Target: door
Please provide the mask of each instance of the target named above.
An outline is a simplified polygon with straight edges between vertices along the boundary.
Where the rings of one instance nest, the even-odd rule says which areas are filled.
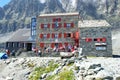
[[[32,43],[27,43],[27,51],[32,51]]]

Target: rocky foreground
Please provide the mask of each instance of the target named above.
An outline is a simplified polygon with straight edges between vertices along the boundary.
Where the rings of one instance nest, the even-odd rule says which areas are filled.
[[[69,59],[60,59],[59,57],[53,58],[54,57],[49,58],[51,57],[44,58],[46,57],[29,57],[27,58],[15,58],[4,60],[0,60],[0,80],[120,80],[120,58],[105,58],[101,57],[97,58],[91,58],[81,57],[77,58],[73,57]]]

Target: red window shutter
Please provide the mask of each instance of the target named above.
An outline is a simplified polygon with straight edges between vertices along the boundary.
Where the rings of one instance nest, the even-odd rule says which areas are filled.
[[[102,38],[102,42],[106,42],[106,38]]]
[[[63,37],[62,36],[62,33],[59,33],[59,38]]]
[[[48,38],[50,38],[50,34],[48,32],[47,37]]]
[[[79,39],[79,32],[77,32],[79,31],[75,32],[75,39]]]
[[[53,22],[57,21],[56,20],[56,18],[53,18]]]
[[[52,25],[52,28],[56,27],[55,26],[54,22]]]
[[[43,34],[40,34],[40,38],[43,38]]]
[[[100,38],[97,38],[97,42],[100,42]]]
[[[59,22],[59,28],[63,27],[62,26],[61,22],[60,24]]]
[[[59,43],[59,47],[62,47],[62,43]]]
[[[71,33],[71,38],[73,38],[73,33]]]
[[[44,48],[44,43],[40,43],[40,47],[43,48]]]
[[[44,28],[44,24],[41,24],[41,28]]]
[[[50,28],[50,24],[48,24],[48,28]]]
[[[51,48],[54,48],[55,44],[53,43],[51,43]]]
[[[68,37],[67,36],[66,32],[65,34],[64,32],[64,38]]]
[[[63,43],[66,45],[64,46],[68,46],[68,43],[67,42]]]
[[[67,25],[68,24],[64,23],[64,27],[67,27]]]
[[[87,42],[91,42],[93,40],[90,38],[86,38],[85,41]]]
[[[71,23],[71,27],[74,27],[74,23]]]
[[[52,38],[56,37],[55,36],[54,32],[53,34],[52,32]]]
[[[61,18],[58,18],[59,23],[61,20]]]

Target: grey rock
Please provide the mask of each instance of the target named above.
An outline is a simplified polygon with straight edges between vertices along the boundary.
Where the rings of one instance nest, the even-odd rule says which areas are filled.
[[[88,76],[87,76],[83,79],[86,80],[95,80],[95,76],[90,75]]]
[[[8,65],[11,61],[10,59],[9,59],[4,62]]]
[[[94,69],[98,67],[101,67],[101,64],[91,64],[89,67],[89,69]]]
[[[120,74],[118,75],[117,73],[114,78],[114,80],[120,80]]]
[[[58,67],[58,68],[54,70],[52,75],[54,75],[58,74],[63,67],[61,66]]]
[[[100,67],[98,67],[94,69],[94,71],[96,74],[100,71],[105,69],[101,67]]]
[[[45,73],[41,75],[41,79],[42,79],[46,78],[47,74],[48,73]]]
[[[7,78],[6,76],[6,80],[13,80],[13,78],[8,76]]]
[[[95,73],[94,74],[94,69],[89,69],[87,73],[89,75],[94,75]]]
[[[66,62],[62,62],[61,65],[61,66],[65,66],[66,64]]]
[[[104,70],[101,70],[101,72],[100,70],[96,76],[96,79],[103,79],[106,80],[104,79],[109,80],[113,80],[113,75],[112,75],[108,72]]]
[[[76,58],[74,57],[70,58],[66,63],[66,65],[68,65],[74,63]]]

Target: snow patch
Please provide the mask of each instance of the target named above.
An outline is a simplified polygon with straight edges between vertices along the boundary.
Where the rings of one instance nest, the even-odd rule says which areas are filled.
[[[39,0],[41,4],[42,3],[45,3],[47,1],[45,0]]]
[[[76,0],[71,0],[71,3],[74,8],[76,5]]]

